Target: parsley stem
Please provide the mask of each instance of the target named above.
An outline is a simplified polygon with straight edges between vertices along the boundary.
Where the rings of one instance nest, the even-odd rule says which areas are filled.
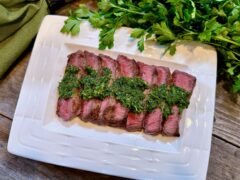
[[[234,54],[240,57],[240,54],[235,51],[231,50],[228,49],[230,48],[224,47],[221,45],[214,43],[208,43],[208,44],[213,46],[218,47],[225,50],[226,51],[230,51]],[[240,59],[231,59],[234,60],[238,62],[240,62]]]
[[[229,39],[225,38],[222,36],[215,36],[214,39],[223,41],[236,45],[236,46],[240,46],[240,44]]]
[[[234,51],[232,51],[235,55],[240,56],[240,54]]]
[[[111,6],[112,7],[120,10],[134,14],[143,15],[145,15],[145,13],[134,11],[121,7],[111,3],[110,2]]]

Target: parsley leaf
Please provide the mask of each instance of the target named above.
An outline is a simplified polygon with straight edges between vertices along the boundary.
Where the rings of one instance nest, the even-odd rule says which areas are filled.
[[[92,15],[89,19],[89,21],[94,28],[99,28],[106,24],[107,22],[105,18],[104,17],[104,16],[99,15],[101,14],[96,13]]]
[[[233,92],[235,93],[240,92],[240,79],[239,79],[235,81],[233,85]]]
[[[68,18],[68,19],[64,21],[64,25],[61,30],[62,33],[69,33],[74,36],[78,34],[80,32],[80,28],[79,24],[80,26],[80,21],[74,18],[75,17],[72,17]]]
[[[138,40],[137,46],[138,44],[138,49],[142,52],[144,49],[144,37],[143,35],[139,41]]]
[[[158,42],[162,43],[171,42],[174,40],[175,40],[175,36],[171,30],[169,28],[166,23],[167,22],[162,22],[160,23],[161,24],[157,23],[152,26],[153,30],[158,37],[157,38]]]
[[[92,13],[91,12],[86,6],[86,5],[81,4],[77,10],[75,10],[73,14],[77,17],[80,18],[86,18],[90,17]]]
[[[176,51],[176,44],[171,44],[173,45],[170,45],[169,51],[170,55],[174,55]]]
[[[145,31],[145,30],[140,28],[137,28],[133,29],[133,30],[131,34],[131,37],[135,38],[139,38],[144,35]]]
[[[114,35],[115,31],[114,27],[113,29],[104,28],[106,29],[102,29],[100,32],[99,37],[99,49],[102,50],[106,49],[107,48],[111,49],[114,45]]]

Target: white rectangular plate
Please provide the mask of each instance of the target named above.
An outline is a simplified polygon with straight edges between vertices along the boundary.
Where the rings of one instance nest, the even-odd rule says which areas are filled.
[[[86,22],[81,23],[81,31],[78,36],[72,37],[59,32],[66,17],[56,16],[46,16],[42,24],[37,37],[22,87],[15,114],[8,145],[8,152],[21,156],[49,163],[108,174],[139,179],[205,179],[207,170],[210,150],[215,98],[217,57],[216,52],[211,46],[195,43],[185,43],[177,45],[177,52],[174,56],[166,55],[162,57],[165,48],[150,42],[145,43],[145,49],[142,53],[137,50],[136,41],[130,38],[131,28],[120,28],[115,35],[114,49],[102,51],[97,50],[99,30],[94,29]],[[57,93],[57,86],[63,75],[67,60],[67,55],[79,49],[92,51],[97,54],[102,53],[114,58],[119,54],[124,54],[137,60],[150,64],[167,66],[172,70],[177,69],[182,70],[196,76],[197,83],[191,98],[190,106],[183,114],[180,124],[180,138],[146,135],[140,132],[132,133],[115,128],[99,126],[82,122],[77,118],[69,122],[64,122],[56,115]]]

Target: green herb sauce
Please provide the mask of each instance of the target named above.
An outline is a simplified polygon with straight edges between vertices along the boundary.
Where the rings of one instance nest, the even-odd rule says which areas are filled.
[[[146,98],[144,92],[148,87],[147,83],[139,77],[121,77],[114,80],[110,87],[110,81],[112,77],[111,70],[107,68],[103,68],[101,73],[99,73],[95,70],[89,67],[85,67],[86,75],[79,80],[76,75],[79,70],[77,67],[72,66],[68,66],[66,69],[65,74],[63,78],[58,87],[59,95],[62,98],[70,98],[73,94],[75,88],[80,88],[80,96],[85,100],[94,98],[103,99],[108,96],[112,96],[116,98],[122,105],[126,107],[131,111],[137,113],[146,112],[144,111],[151,112],[156,108],[160,108],[163,114],[164,118],[166,118],[172,113],[171,109],[173,105],[177,105],[181,113],[183,109],[188,108],[189,102],[189,93],[182,89],[176,86],[172,85],[168,85],[164,84],[153,88]]]
[[[79,80],[76,76],[79,70],[77,67],[73,66],[67,66],[66,71],[65,69],[65,74],[61,82],[59,83],[58,90],[60,98],[64,98],[65,99],[69,98],[73,95],[73,91],[74,89],[79,87]]]
[[[163,114],[164,118],[166,118],[172,113],[171,110],[171,109],[173,105],[177,105],[179,109],[180,112],[182,112],[182,110],[188,107],[189,103],[189,98],[188,100],[189,94],[189,93],[182,89],[178,87],[173,85],[168,85],[164,84],[157,87],[154,87],[151,92],[148,96],[146,103],[146,108],[148,112],[150,112],[156,108],[160,108]]]
[[[180,113],[184,110],[183,109],[187,108],[189,104],[189,98],[188,98],[190,94],[189,92],[185,91],[185,90],[173,85],[171,86],[170,86],[168,94],[168,98],[166,99],[168,104],[172,106],[173,105],[177,105],[179,109]]]
[[[143,104],[144,96],[144,90],[148,87],[146,82],[141,79],[142,78],[136,77],[131,78],[125,77],[120,77],[113,82],[111,89],[113,96],[115,96],[117,100],[119,100],[123,105],[124,106],[128,108],[132,111],[138,113],[144,111],[144,102]]]
[[[101,99],[101,100],[110,95],[111,92],[109,86],[109,82],[111,78],[111,73],[110,69],[106,68],[103,68],[102,74],[96,73],[98,72],[89,67],[86,68],[87,75],[83,77],[80,81],[81,86],[81,90],[80,94],[83,99],[89,99],[96,98]]]

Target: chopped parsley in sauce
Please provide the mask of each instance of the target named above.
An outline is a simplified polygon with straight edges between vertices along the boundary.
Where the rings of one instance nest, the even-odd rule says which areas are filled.
[[[106,68],[104,68],[102,69],[102,73],[97,73],[97,71],[89,67],[86,67],[85,71],[87,72],[87,75],[85,76],[80,80],[81,88],[80,94],[83,99],[89,99],[96,98],[101,99],[101,100],[110,95],[110,93],[109,82],[111,78],[111,73],[110,69]]]
[[[84,100],[95,98],[102,100],[108,96],[112,96],[116,98],[120,103],[131,111],[136,113],[147,112],[151,112],[156,108],[160,108],[163,114],[163,117],[166,118],[171,114],[172,114],[171,110],[173,105],[177,105],[181,114],[183,109],[187,108],[189,104],[189,93],[183,89],[173,85],[169,85],[165,84],[159,86],[153,87],[147,97],[144,92],[148,87],[147,83],[139,77],[121,77],[114,80],[110,86],[110,81],[112,77],[111,70],[107,68],[103,68],[101,72],[98,72],[90,67],[86,67],[85,70],[86,74],[80,79],[77,78],[78,68],[73,66],[67,66],[64,76],[62,80],[59,84],[58,89],[60,98],[70,98],[73,94],[74,90],[78,88],[80,89],[80,95]]]
[[[79,69],[77,67],[73,66],[67,66],[66,71],[65,69],[65,74],[61,82],[59,83],[58,90],[60,98],[64,98],[65,99],[69,98],[73,95],[74,89],[79,87],[79,80],[76,75],[78,73]]]
[[[144,102],[143,104],[144,98],[144,90],[148,87],[146,82],[140,78],[138,77],[128,78],[130,77],[120,77],[114,81],[112,85],[111,90],[116,99],[120,101],[123,105],[124,106],[128,108],[132,111],[138,113],[144,111]]]
[[[156,108],[160,108],[162,112],[164,117],[166,118],[172,113],[171,110],[171,109],[173,105],[177,105],[179,109],[180,112],[182,112],[182,110],[188,107],[189,101],[188,96],[189,98],[189,93],[182,89],[178,87],[173,85],[168,85],[164,84],[153,88],[149,95],[148,95],[146,103],[146,108],[148,112],[150,112],[154,110]]]

